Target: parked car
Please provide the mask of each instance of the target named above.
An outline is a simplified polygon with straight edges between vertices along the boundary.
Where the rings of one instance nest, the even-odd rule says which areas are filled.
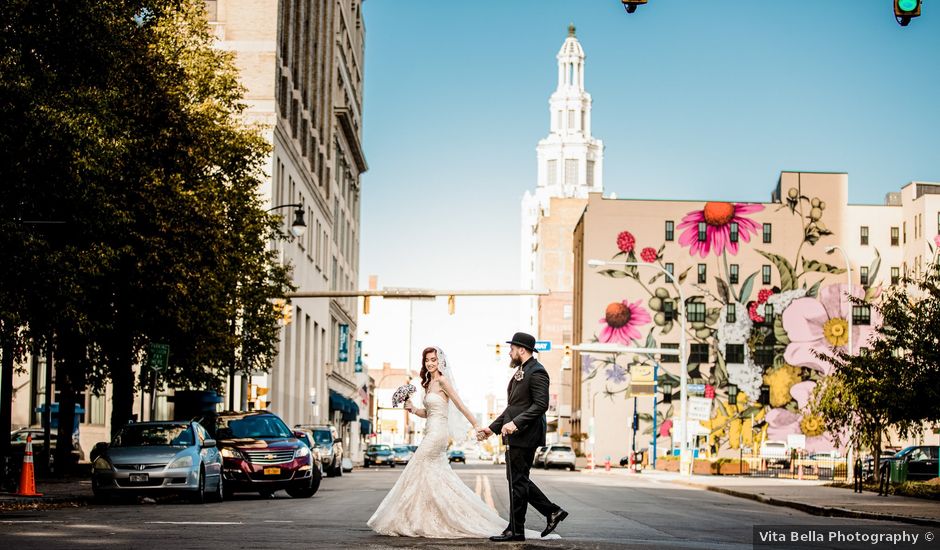
[[[448,452],[448,459],[450,463],[458,462],[466,464],[466,459],[464,451],[459,449],[453,449]]]
[[[478,459],[482,461],[491,461],[493,458],[492,454],[484,450],[480,450],[478,454]]]
[[[790,450],[787,443],[782,441],[763,441],[760,446],[760,458],[764,460],[768,468],[774,467],[789,468],[790,462]]]
[[[323,465],[324,472],[329,476],[342,476],[343,471],[342,464],[344,456],[344,452],[342,440],[338,435],[336,428],[331,425],[298,425],[295,427],[310,430],[313,434],[314,442],[319,452]]]
[[[908,480],[927,480],[938,477],[938,458],[940,458],[940,446],[911,446],[901,450],[890,456],[882,457],[881,463],[883,466],[893,461],[904,460],[908,461]]]
[[[364,467],[367,468],[373,465],[387,465],[393,469],[395,466],[394,453],[389,445],[378,444],[376,445],[370,445],[364,454]]]
[[[395,464],[402,464],[406,465],[412,457],[413,453],[408,446],[395,446],[393,449],[394,460]]]
[[[564,445],[550,445],[544,453],[542,460],[545,470],[554,467],[558,467],[567,468],[571,471],[575,471],[576,467],[576,455],[570,446]]]
[[[534,454],[533,467],[544,467],[544,456],[547,451],[548,447],[546,446],[542,446],[537,448]]]
[[[313,432],[308,429],[300,428],[295,427],[294,432],[298,439],[300,440],[310,448],[312,453],[317,461],[321,466],[321,477],[326,474],[323,471],[322,460],[320,456],[320,451],[315,444],[314,439]]]
[[[28,436],[32,435],[32,448],[35,462],[40,464],[45,462],[44,431],[42,427],[29,427],[11,431],[11,455],[15,464],[21,464],[24,456]],[[72,438],[72,462],[77,463],[85,459],[85,454],[80,444],[79,432],[75,431]],[[53,453],[53,461],[58,438],[57,429],[52,429],[50,435],[50,447]]]
[[[310,498],[318,491],[321,481],[321,464],[309,447],[299,439],[303,434],[294,432],[275,414],[264,410],[248,412],[225,412],[203,419],[204,423],[215,436],[223,458],[223,474],[226,496],[236,492],[255,492],[268,497],[278,490],[285,489],[290,496],[297,498]]]
[[[225,486],[222,474],[222,458],[215,441],[198,422],[143,422],[127,424],[93,462],[92,489],[95,496],[101,498],[121,494],[150,494],[171,492],[186,495],[192,502],[199,503],[205,502],[210,494],[213,500],[221,501],[225,492]]]

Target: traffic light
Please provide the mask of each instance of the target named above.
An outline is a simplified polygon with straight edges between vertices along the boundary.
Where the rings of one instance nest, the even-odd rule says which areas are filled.
[[[893,0],[896,19],[901,26],[907,26],[912,18],[917,17],[921,15],[921,0]]]
[[[639,430],[639,417],[637,413],[634,413],[632,421],[632,430],[635,432]]]
[[[495,343],[495,353],[498,359],[501,353],[501,345],[497,343],[496,345]]]
[[[572,357],[572,346],[569,344],[565,344],[564,347],[564,356],[568,358]]]
[[[647,0],[621,0],[627,13],[634,13],[639,5],[647,4]]]
[[[363,301],[363,314],[367,316],[370,312],[370,296],[364,296]]]

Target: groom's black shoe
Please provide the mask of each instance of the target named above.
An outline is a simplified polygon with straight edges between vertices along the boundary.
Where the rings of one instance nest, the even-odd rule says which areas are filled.
[[[543,538],[555,530],[559,523],[565,519],[568,515],[568,512],[564,511],[564,510],[560,508],[555,512],[554,512],[547,517],[547,524],[545,529],[540,533]]]
[[[494,542],[506,542],[525,541],[526,539],[524,534],[514,534],[510,531],[511,532],[504,532],[500,535],[492,536],[489,539]]]

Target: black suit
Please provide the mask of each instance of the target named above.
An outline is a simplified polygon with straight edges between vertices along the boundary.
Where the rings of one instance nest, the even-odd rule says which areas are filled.
[[[549,376],[545,369],[533,356],[522,366],[523,378],[519,381],[512,379],[509,385],[507,407],[499,417],[489,426],[494,433],[499,433],[505,423],[513,422],[518,430],[503,440],[508,444],[507,457],[507,478],[510,484],[511,498],[511,506],[510,529],[516,534],[523,534],[527,505],[531,504],[543,515],[547,516],[561,509],[549,500],[530,479],[529,474],[537,447],[544,446],[547,428],[545,414],[548,407],[549,391]]]

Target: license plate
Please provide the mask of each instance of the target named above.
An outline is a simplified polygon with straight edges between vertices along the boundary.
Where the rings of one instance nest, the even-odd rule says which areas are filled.
[[[383,463],[384,461],[383,459],[379,458],[377,460],[376,458],[376,463]]]
[[[149,474],[145,473],[136,474],[132,473],[133,474],[129,474],[129,481],[132,483],[145,483],[149,481]]]
[[[263,472],[265,476],[266,475],[279,475],[281,471],[281,469],[279,468],[273,467],[271,468],[264,468]]]

